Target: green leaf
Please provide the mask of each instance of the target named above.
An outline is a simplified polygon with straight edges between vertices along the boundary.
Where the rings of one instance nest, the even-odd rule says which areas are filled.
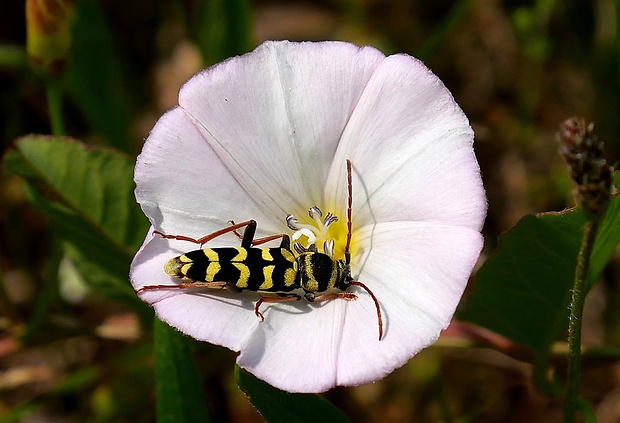
[[[73,39],[71,64],[66,73],[64,80],[68,92],[91,127],[102,135],[110,146],[126,152],[131,151],[129,136],[131,116],[132,93],[136,94],[136,86],[128,90],[127,71],[122,66],[119,55],[114,46],[112,34],[102,14],[99,3],[94,0],[81,0],[76,2],[75,19],[72,34]]]
[[[211,64],[219,62],[232,56],[248,52],[252,48],[251,35],[251,8],[249,0],[212,0],[198,3],[196,13],[191,15],[189,21],[190,31],[198,46],[206,63]]]
[[[239,386],[265,419],[271,423],[279,423],[304,422],[313,423],[318,421],[323,422],[348,422],[347,417],[334,405],[319,395],[311,394],[296,394],[285,392],[275,388],[237,366],[235,366],[235,377]]]
[[[67,138],[39,136],[30,136],[18,139],[4,157],[4,165],[7,171],[22,177],[26,182],[26,191],[30,200],[53,219],[54,227],[59,233],[66,251],[94,291],[119,299],[144,311],[146,306],[138,299],[128,281],[129,264],[148,230],[148,222],[142,213],[133,196],[133,160],[112,150],[85,146]]]
[[[581,208],[555,213],[546,213],[526,216],[513,228],[500,237],[500,246],[493,256],[488,259],[478,273],[476,287],[466,300],[457,317],[492,330],[543,355],[567,327],[570,295],[585,216]],[[592,286],[602,271],[620,241],[620,198],[614,196],[598,233],[591,259],[588,277],[588,287]],[[620,184],[620,174],[614,174],[615,183]]]
[[[155,317],[154,328],[155,360],[157,401],[157,421],[160,423],[209,422],[208,410],[197,367],[193,357],[188,338]]]

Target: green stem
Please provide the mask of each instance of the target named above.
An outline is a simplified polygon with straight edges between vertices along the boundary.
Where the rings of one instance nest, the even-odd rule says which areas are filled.
[[[576,414],[579,408],[578,404],[579,398],[579,381],[581,361],[581,331],[583,310],[586,294],[586,290],[585,283],[588,272],[589,262],[595,239],[598,228],[598,221],[588,220],[584,227],[582,240],[577,260],[570,312],[568,339],[569,344],[568,355],[568,366],[567,385],[564,412],[564,419],[565,423],[570,423],[575,422]]]
[[[51,129],[52,135],[59,136],[65,135],[62,106],[62,95],[59,80],[48,78],[46,82],[47,98],[50,117]]]
[[[0,45],[0,68],[24,68],[28,63],[25,49],[20,46],[14,46],[3,44],[5,45]]]

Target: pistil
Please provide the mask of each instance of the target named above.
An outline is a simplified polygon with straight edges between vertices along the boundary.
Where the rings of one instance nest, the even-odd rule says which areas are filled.
[[[309,209],[308,214],[310,218],[314,221],[314,224],[305,224],[301,223],[291,214],[286,215],[286,221],[287,225],[291,230],[295,231],[292,236],[293,247],[297,253],[312,252],[320,251],[334,258],[335,239],[328,237],[329,226],[338,221],[338,218],[329,211],[323,219],[323,214],[319,207],[314,206]],[[316,245],[322,245],[322,251]]]

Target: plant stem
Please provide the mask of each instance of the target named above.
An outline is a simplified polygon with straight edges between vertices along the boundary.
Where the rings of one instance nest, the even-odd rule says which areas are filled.
[[[51,128],[52,135],[59,136],[65,135],[62,107],[62,95],[59,81],[49,77],[46,82],[47,97]]]
[[[582,318],[584,305],[586,294],[586,288],[585,284],[588,271],[590,258],[599,224],[599,220],[589,220],[585,222],[580,249],[578,255],[570,310],[568,340],[569,344],[568,357],[568,368],[567,383],[564,413],[564,419],[565,423],[570,423],[575,422],[576,415],[578,408],[579,381],[581,361],[581,338]]]

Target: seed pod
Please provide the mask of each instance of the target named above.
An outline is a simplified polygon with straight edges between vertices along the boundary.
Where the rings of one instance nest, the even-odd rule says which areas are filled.
[[[568,165],[571,177],[575,185],[575,194],[577,202],[582,205],[591,218],[599,219],[603,217],[609,203],[612,183],[612,169],[603,157],[603,143],[599,141],[594,132],[594,123],[586,125],[585,120],[573,117],[563,122],[560,126],[559,138],[560,144],[560,153]]]

